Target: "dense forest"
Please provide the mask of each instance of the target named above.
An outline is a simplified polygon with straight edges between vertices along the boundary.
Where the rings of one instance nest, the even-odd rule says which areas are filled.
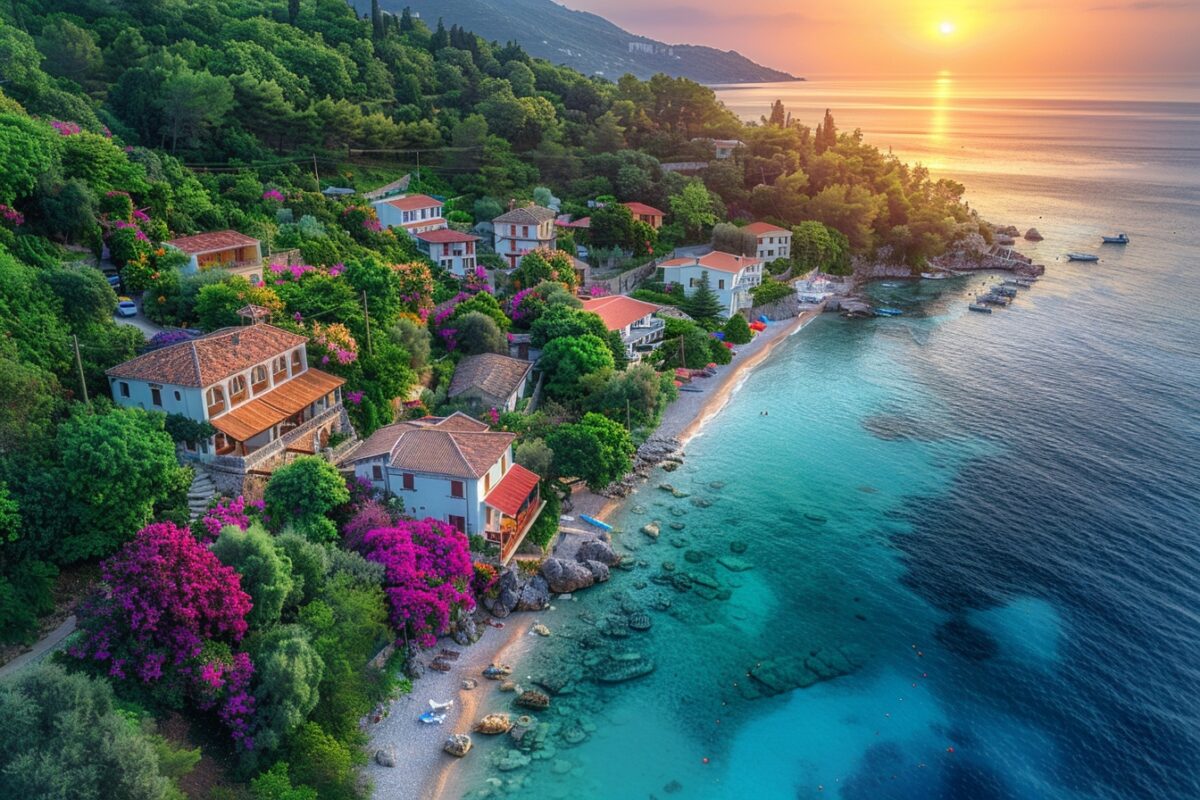
[[[387,641],[429,642],[496,580],[486,548],[380,500],[315,457],[277,471],[258,497],[225,498],[191,524],[186,501],[193,471],[176,461],[176,444],[211,434],[189,420],[113,406],[104,371],[144,350],[239,322],[236,310],[250,302],[270,309],[273,323],[305,334],[321,367],[346,379],[346,405],[361,436],[398,417],[458,410],[445,391],[457,359],[472,353],[507,352],[507,333],[525,332],[542,351],[545,403],[534,415],[464,408],[497,428],[518,433],[517,460],[546,478],[547,509],[530,539],[542,546],[554,535],[564,477],[602,488],[628,471],[633,448],[675,396],[672,353],[687,353],[689,367],[730,359],[714,328],[731,344],[750,340],[745,319],[718,320],[711,291],[684,299],[659,286],[662,301],[685,306],[694,321],[668,320],[662,360],[626,368],[624,348],[597,317],[582,311],[568,254],[534,253],[501,282],[483,270],[459,281],[427,260],[406,236],[385,229],[360,193],[411,173],[415,188],[446,198],[447,219],[464,230],[499,215],[512,201],[560,199],[563,212],[590,215],[593,200],[641,201],[668,211],[662,231],[644,231],[613,203],[595,212],[594,252],[621,251],[643,260],[685,243],[737,240],[739,223],[762,218],[795,230],[797,268],[845,269],[851,252],[919,264],[982,226],[961,202],[962,187],[897,162],[825,118],[813,129],[790,122],[781,104],[757,125],[743,125],[700,84],[663,76],[607,82],[532,58],[516,45],[487,42],[466,31],[378,11],[361,20],[343,0],[13,0],[0,6],[0,468],[0,640],[31,641],[64,592],[65,575],[97,587],[79,606],[80,632],[58,665],[0,686],[0,716],[11,722],[0,742],[0,795],[21,797],[43,781],[46,752],[94,752],[94,764],[64,764],[55,777],[67,797],[177,798],[183,778],[201,756],[185,740],[220,762],[220,790],[254,798],[354,797],[362,793],[360,717],[399,687],[366,661]],[[297,250],[302,262],[270,273],[257,285],[218,271],[185,274],[178,254],[160,244],[173,236],[225,228],[254,235],[270,250]],[[117,297],[98,265],[110,262],[162,332],[147,343],[136,328],[113,324]],[[174,713],[191,721],[193,738],[167,737],[155,727]],[[666,160],[711,163],[694,178],[661,169]],[[732,159],[713,161],[713,137],[744,141]],[[332,184],[355,191],[335,199],[320,193]],[[100,764],[124,777],[109,787]]]

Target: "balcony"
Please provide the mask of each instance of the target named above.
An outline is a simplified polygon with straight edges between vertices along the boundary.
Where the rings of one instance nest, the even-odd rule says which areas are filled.
[[[213,462],[215,466],[220,466],[242,473],[271,471],[271,461],[284,456],[286,452],[298,452],[313,453],[321,448],[314,448],[313,433],[327,423],[338,419],[343,408],[338,404],[289,429],[270,442],[242,455],[234,455],[236,448],[230,447],[223,452],[219,451]]]
[[[535,502],[519,513],[516,517],[502,516],[499,530],[487,530],[484,535],[487,541],[498,546],[500,550],[500,560],[502,564],[507,564],[524,539],[532,525],[540,515],[546,504],[538,498]]]
[[[513,465],[484,501],[489,508],[485,539],[499,547],[501,564],[507,564],[546,505],[540,498],[540,479],[538,475],[518,465]]]

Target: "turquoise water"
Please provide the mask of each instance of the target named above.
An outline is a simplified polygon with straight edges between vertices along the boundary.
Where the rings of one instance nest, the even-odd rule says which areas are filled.
[[[984,118],[946,122],[946,150],[1028,149],[1027,163],[1071,159],[1068,178],[1040,168],[1014,176],[1000,157],[988,174],[973,160],[973,202],[997,222],[1039,226],[1047,241],[1029,249],[1047,264],[1047,277],[1010,307],[987,316],[967,313],[968,299],[998,275],[873,286],[878,301],[905,309],[905,317],[858,322],[826,316],[778,347],[689,448],[683,468],[656,476],[614,516],[631,569],[541,615],[554,632],[515,673],[523,684],[555,675],[568,683],[533,728],[542,738],[529,764],[503,772],[494,765],[510,752],[508,741],[485,740],[461,765],[464,795],[551,798],[1053,798],[1200,798],[1200,551],[1195,534],[1200,517],[1200,280],[1195,269],[1200,205],[1200,103],[1175,101],[1166,115],[1118,84],[1107,99],[1063,100],[1068,85]],[[1030,125],[1019,147],[1007,138],[1013,117],[1071,116],[1071,127]],[[654,662],[654,673],[622,684],[596,683],[614,664]],[[1082,248],[1101,251],[1102,262],[1088,266],[1056,260],[1062,251]],[[1100,248],[1096,233],[1120,228],[1134,237],[1127,248]],[[663,522],[657,541],[637,531],[650,519]],[[508,710],[508,695],[493,694],[484,706]],[[631,616],[645,613],[649,631],[628,629]],[[920,129],[923,110],[895,128]],[[657,487],[665,481],[689,496],[677,497]]]

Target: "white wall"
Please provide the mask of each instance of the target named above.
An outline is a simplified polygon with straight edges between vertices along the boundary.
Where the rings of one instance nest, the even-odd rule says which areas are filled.
[[[199,421],[207,419],[202,391],[194,387],[187,387],[168,384],[153,384],[161,386],[162,405],[158,406],[154,405],[152,399],[151,382],[126,378],[110,377],[110,388],[115,402],[122,407],[141,408],[150,411],[160,411],[170,414],[178,414]],[[129,397],[124,397],[121,392],[121,384],[129,385]]]

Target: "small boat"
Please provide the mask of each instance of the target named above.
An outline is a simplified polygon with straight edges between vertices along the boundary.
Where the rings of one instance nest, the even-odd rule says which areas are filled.
[[[1034,281],[1029,279],[1015,278],[1017,279],[1007,279],[1003,282],[1003,286],[1018,288],[1032,288]]]
[[[874,316],[893,317],[902,315],[903,311],[899,309],[887,307],[874,308]]]
[[[454,706],[454,701],[438,702],[431,700],[429,702],[431,712],[437,714],[445,713]]]
[[[998,306],[1007,306],[1010,302],[1008,298],[999,295],[991,294],[985,294],[977,297],[977,302],[989,305]]]
[[[1069,252],[1066,257],[1070,261],[1093,262],[1099,261],[1099,256],[1094,254],[1074,252]]]
[[[1007,286],[999,286],[991,288],[990,292],[1008,298],[1015,298],[1017,294],[1016,288]]]
[[[993,313],[993,309],[989,306],[978,303],[971,303],[969,306],[969,311],[989,314]]]
[[[419,721],[426,724],[443,724],[447,715],[444,713],[435,713],[431,711],[427,711],[418,716]]]
[[[929,280],[944,280],[952,276],[947,273],[921,272],[921,278]]]
[[[1102,236],[1102,242],[1105,244],[1126,244],[1130,241],[1128,236],[1124,233],[1120,233],[1114,236],[1106,235]]]
[[[602,530],[609,531],[613,529],[609,524],[585,514],[580,514],[578,518],[589,524]]]

